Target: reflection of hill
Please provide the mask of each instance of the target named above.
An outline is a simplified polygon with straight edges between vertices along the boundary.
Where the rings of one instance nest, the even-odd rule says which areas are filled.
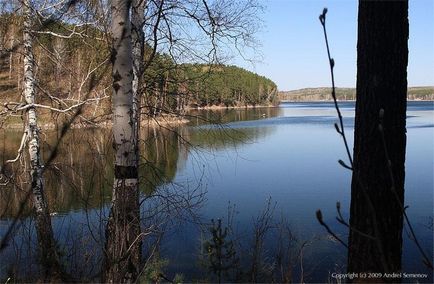
[[[215,111],[197,111],[191,114],[202,118],[200,119],[190,119],[192,124],[196,126],[189,128],[188,140],[192,145],[216,150],[232,147],[248,143],[251,143],[260,138],[270,135],[273,131],[273,127],[259,127],[255,124],[255,120],[276,117],[281,114],[281,108],[256,108],[254,109],[228,109]],[[243,127],[243,121],[252,123],[254,127]],[[209,124],[217,122],[221,124]]]
[[[200,148],[204,148],[212,150],[222,150],[228,148],[235,148],[242,145],[255,142],[256,140],[271,134],[274,128],[268,127],[246,128],[232,128],[229,126],[220,126],[222,127],[200,128],[192,128],[189,134],[188,139],[191,144]]]
[[[189,115],[190,125],[199,126],[197,125],[214,124],[222,124],[237,121],[245,121],[256,120],[264,118],[275,117],[280,115],[282,111],[281,108],[275,107],[260,107],[256,108],[248,108],[228,109],[206,110],[190,110]]]
[[[45,178],[46,186],[46,194],[49,205],[51,211],[63,213],[73,210],[96,208],[110,201],[113,178],[113,155],[111,141],[111,131],[106,129],[76,129],[69,132],[62,142],[54,162],[46,168]],[[147,193],[153,192],[157,186],[171,181],[174,177],[177,170],[180,144],[175,133],[162,129],[150,129],[141,132],[141,140],[145,143],[141,161],[140,171],[143,178],[141,186],[141,190]],[[20,204],[26,195],[26,191],[29,187],[26,181],[26,174],[21,171],[17,179],[22,190],[17,190],[17,186],[10,185],[1,187],[0,194],[0,218],[15,216],[19,209]],[[1,144],[5,144],[3,159],[13,158],[19,146],[21,133],[9,131],[1,136]],[[57,141],[56,132],[47,133],[43,149],[45,159],[48,155]],[[31,209],[31,203],[26,204],[25,216],[29,214]],[[13,170],[9,165],[6,170],[10,172],[21,168],[17,163]]]

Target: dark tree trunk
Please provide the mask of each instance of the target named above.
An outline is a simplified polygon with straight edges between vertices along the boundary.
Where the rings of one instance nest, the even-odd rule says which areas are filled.
[[[352,183],[350,219],[351,230],[349,240],[348,272],[399,272],[401,268],[402,236],[403,220],[402,207],[404,196],[406,129],[406,104],[408,48],[408,1],[387,2],[383,1],[359,1],[357,60],[357,91],[354,150],[354,167]],[[380,129],[380,109],[385,110],[382,122],[385,143],[384,147]],[[390,175],[385,148],[389,155],[392,175]],[[360,232],[370,235],[372,238],[364,236]],[[388,281],[385,277],[382,281]]]

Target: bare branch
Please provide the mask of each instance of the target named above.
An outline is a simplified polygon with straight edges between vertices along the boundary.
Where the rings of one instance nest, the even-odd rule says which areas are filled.
[[[28,133],[28,132],[29,131],[25,130],[22,137],[19,149],[18,148],[18,153],[15,159],[9,160],[6,161],[5,164],[12,163],[16,162],[17,161],[21,158],[22,154],[23,151],[26,144]]]

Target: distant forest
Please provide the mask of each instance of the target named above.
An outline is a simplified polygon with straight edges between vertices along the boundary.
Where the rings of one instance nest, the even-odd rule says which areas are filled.
[[[294,101],[332,101],[331,88],[305,88],[297,90],[289,91],[279,91],[278,96],[279,100]],[[407,93],[407,100],[434,100],[434,87],[409,87]],[[336,88],[336,94],[338,100],[356,100],[356,88]]]
[[[264,105],[275,104],[278,102],[277,97],[277,87],[275,83],[267,78],[248,71],[242,68],[234,66],[223,66],[225,65],[212,66],[200,64],[187,64],[182,66],[183,72],[182,80],[186,80],[187,91],[191,94],[190,99],[193,102],[188,105],[197,106],[203,106],[220,105],[227,106]]]

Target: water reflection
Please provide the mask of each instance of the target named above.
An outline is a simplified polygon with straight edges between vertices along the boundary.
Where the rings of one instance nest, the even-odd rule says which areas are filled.
[[[317,237],[325,234],[314,218],[315,209],[321,208],[328,223],[334,223],[336,201],[341,200],[344,217],[348,217],[350,175],[335,162],[346,155],[333,127],[336,117],[333,105],[327,103],[301,104],[285,104],[278,108],[213,110],[192,111],[189,115],[190,124],[171,129],[143,127],[141,135],[142,149],[140,166],[143,215],[162,210],[177,211],[180,207],[170,206],[151,196],[155,195],[191,197],[197,187],[207,189],[206,206],[196,212],[208,220],[226,217],[229,200],[237,206],[236,220],[245,247],[252,241],[249,237],[252,217],[256,216],[270,195],[277,202],[276,215],[283,215],[290,221],[291,229],[299,240],[315,240],[304,252],[306,268],[310,274],[306,281],[324,281],[337,264],[344,272],[345,252],[332,241]],[[111,132],[105,129],[73,129],[64,139],[54,162],[46,170],[47,195],[56,236],[69,272],[86,280],[97,280],[100,262],[100,252],[113,178]],[[432,231],[425,229],[426,219],[432,212],[433,166],[432,162],[433,150],[432,103],[409,104],[407,121],[408,129],[406,200],[411,205],[408,212],[418,225],[418,232],[425,247],[432,243]],[[167,236],[159,254],[169,261],[166,272],[171,275],[181,272],[187,279],[198,279],[207,272],[196,267],[198,248],[203,231],[188,223],[183,223],[176,232]],[[31,277],[37,270],[37,260],[34,254],[35,235],[31,215],[31,206],[27,207],[10,247],[0,255],[1,259],[8,259],[8,263],[1,263],[0,280],[8,274]],[[9,173],[17,171],[17,184],[0,188],[0,236],[17,213],[25,193],[26,181],[18,165],[4,169]],[[0,160],[14,158],[21,139],[19,131],[0,130]],[[410,243],[405,240],[403,261],[405,269],[412,272],[422,271]],[[349,134],[353,125],[353,103],[344,103],[342,108]],[[48,154],[57,139],[57,132],[47,131],[45,136],[44,155]],[[275,243],[270,235],[265,242],[271,252]],[[346,230],[339,226],[332,228],[345,238]],[[300,280],[300,270],[292,270],[294,281]],[[184,205],[188,198],[173,200]],[[218,127],[212,122],[221,122]],[[186,212],[182,217],[189,218]],[[160,208],[152,207],[158,203]]]
[[[250,109],[248,110],[196,111],[192,112],[190,126],[173,128],[163,127],[142,127],[140,137],[142,150],[139,170],[141,179],[140,188],[145,195],[151,195],[156,188],[172,181],[177,173],[185,164],[191,147],[221,149],[254,141],[271,133],[269,129],[246,129],[242,131],[234,129],[228,122],[242,120],[261,119],[263,114],[268,117],[277,116],[280,112],[278,108]],[[46,194],[52,214],[66,214],[70,211],[97,208],[110,200],[113,175],[113,155],[111,131],[107,129],[91,128],[93,129],[71,129],[63,140],[55,159],[45,170]],[[19,165],[14,165],[5,169],[9,173],[16,172],[21,186],[12,183],[0,191],[1,218],[12,218],[17,215],[21,203],[26,196],[25,184],[27,182]],[[21,141],[21,132],[14,130],[1,130],[0,139],[3,145],[2,160],[13,159]],[[47,158],[58,138],[58,133],[54,131],[46,131],[43,147],[43,156]],[[213,129],[201,129],[195,126],[218,121],[224,123]],[[23,216],[28,216],[31,212],[31,206],[27,205]]]
[[[111,188],[107,181],[113,175],[111,167],[104,166],[112,163],[111,147],[108,147],[110,139],[107,131],[98,129],[87,129],[85,130],[71,130],[64,139],[55,159],[45,170],[46,195],[49,205],[52,214],[65,214],[70,211],[78,210],[84,207],[89,208],[94,208],[101,204],[100,200],[106,198],[110,192]],[[26,190],[17,191],[12,188],[8,188],[2,191],[2,195],[0,201],[2,205],[11,202],[14,204],[21,204],[26,195]],[[43,157],[46,158],[51,151],[57,140],[57,132],[50,131],[45,133],[45,140],[43,146]],[[20,206],[9,206],[8,210],[4,212],[2,217],[12,217],[16,215]],[[8,131],[3,134],[8,138],[20,136],[20,132]],[[27,181],[25,173],[18,172],[17,178],[22,181],[23,186]],[[10,152],[5,152],[5,157],[13,155],[17,148],[17,143],[14,147],[10,147]],[[30,214],[31,206],[27,204],[23,217]],[[11,200],[11,196],[2,196],[7,192],[17,192]],[[19,165],[14,165],[15,169],[19,168]],[[26,189],[25,185],[22,189]]]
[[[205,110],[192,110],[188,116],[190,121],[189,125],[197,126],[202,125],[209,125],[216,124],[220,125],[236,121],[251,121],[260,120],[265,118],[276,117],[282,115],[282,109],[279,107],[262,108],[261,107],[257,108],[245,108],[227,109]]]

